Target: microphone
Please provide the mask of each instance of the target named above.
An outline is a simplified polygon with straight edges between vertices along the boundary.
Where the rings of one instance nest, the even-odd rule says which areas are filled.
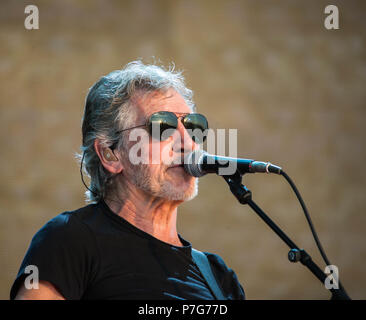
[[[268,162],[257,161],[250,159],[233,158],[208,154],[208,153],[202,150],[196,150],[187,155],[184,162],[184,168],[187,173],[195,177],[200,177],[209,173],[215,173],[219,175],[232,175],[238,172],[242,175],[246,173],[256,173],[256,172],[281,174],[282,168]]]

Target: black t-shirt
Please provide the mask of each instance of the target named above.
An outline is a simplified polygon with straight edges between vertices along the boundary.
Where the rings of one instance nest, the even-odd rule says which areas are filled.
[[[121,217],[112,212],[103,200],[96,204],[92,204],[71,212],[65,212],[52,219],[36,233],[25,256],[16,279],[11,289],[10,298],[14,299],[21,284],[27,275],[25,268],[29,265],[35,265],[38,269],[39,280],[50,281],[66,299],[200,299],[209,300],[214,299],[198,268],[193,261],[191,254],[192,247],[190,243],[179,236],[183,246],[174,246],[161,241],[137,228]],[[215,276],[225,295],[228,299],[245,299],[244,291],[232,269],[227,267],[221,257],[215,254],[205,252],[212,267]]]

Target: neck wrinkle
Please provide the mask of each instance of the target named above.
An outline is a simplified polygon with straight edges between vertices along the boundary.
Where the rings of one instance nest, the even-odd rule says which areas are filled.
[[[123,218],[139,229],[164,242],[177,246],[183,246],[183,245],[178,236],[176,224],[177,222],[177,206],[183,201],[172,201],[157,197],[152,196],[132,185],[118,182],[113,191],[108,193],[104,200],[112,212]],[[123,192],[118,192],[119,190],[123,190]]]

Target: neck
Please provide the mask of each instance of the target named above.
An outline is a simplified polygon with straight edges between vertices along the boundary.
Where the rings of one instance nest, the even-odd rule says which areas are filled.
[[[183,201],[174,201],[152,196],[134,186],[128,186],[124,185],[123,188],[116,188],[115,192],[111,192],[105,197],[105,201],[108,206],[113,212],[126,220],[139,229],[164,242],[178,246],[183,246],[177,234],[177,206]],[[124,192],[117,192],[118,189]]]

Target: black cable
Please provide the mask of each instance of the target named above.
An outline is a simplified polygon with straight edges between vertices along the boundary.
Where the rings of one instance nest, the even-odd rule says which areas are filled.
[[[305,204],[297,188],[294,183],[288,175],[282,170],[281,169],[281,174],[287,181],[290,185],[297,197],[299,201],[304,212],[304,213],[309,225],[315,241],[320,253],[324,260],[326,264],[327,265],[331,265],[324,251],[316,232]]]
[[[80,173],[82,182],[87,190],[88,190],[96,196],[97,196],[101,199],[113,201],[117,203],[121,203],[122,202],[121,200],[117,200],[110,198],[105,197],[99,194],[99,193],[92,190],[88,187],[84,180],[83,169],[83,164],[85,156],[85,152],[84,150],[82,157],[80,165]]]
[[[80,167],[80,173],[82,182],[86,188],[87,189],[96,196],[99,196],[99,194],[89,188],[86,184],[83,177],[83,173],[82,171],[84,158],[85,156],[85,152],[84,150],[82,157]]]

